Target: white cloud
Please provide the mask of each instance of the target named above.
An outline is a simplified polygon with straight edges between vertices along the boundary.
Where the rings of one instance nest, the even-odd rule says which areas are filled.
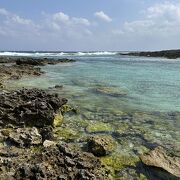
[[[16,23],[26,25],[32,25],[33,23],[31,20],[22,18],[16,15],[15,15],[11,17],[11,20]]]
[[[0,15],[8,15],[9,14],[7,10],[2,8],[0,8]]]
[[[62,12],[58,12],[53,14],[43,14],[44,16],[43,21],[36,23],[30,19],[27,19],[19,16],[10,12],[5,9],[0,9],[0,35],[2,36],[6,36],[8,35],[12,37],[18,37],[18,36],[22,38],[25,37],[33,37],[35,40],[35,36],[43,37],[46,36],[47,38],[51,37],[58,37],[63,39],[68,38],[82,38],[83,36],[87,36],[92,35],[92,33],[88,28],[91,24],[88,19],[80,17],[81,18],[75,17],[71,17],[68,15]]]
[[[5,9],[0,9],[0,32],[1,36],[18,37],[24,37],[28,38],[27,34],[31,35],[32,36],[36,34],[36,35],[38,34],[39,26],[40,25],[35,24],[32,20],[21,17],[15,14],[10,12]]]
[[[97,12],[93,15],[96,15],[94,16],[101,20],[105,21],[106,22],[111,22],[112,20],[109,16],[102,11],[98,11],[100,12]]]
[[[59,12],[52,15],[49,15],[49,16],[54,22],[59,23],[63,23],[67,25],[82,25],[89,26],[91,24],[88,19],[84,18],[70,17],[66,14],[63,13],[63,12]]]
[[[89,22],[90,21],[84,18],[79,18],[73,17],[72,19],[72,23],[77,24],[81,24],[86,26],[90,26],[91,23]]]
[[[69,16],[63,13],[63,12],[60,12],[53,14],[52,17],[53,20],[58,22],[67,23],[69,22]]]
[[[15,14],[9,12],[5,9],[0,9],[0,16],[4,16],[4,18],[7,24],[8,22],[13,23],[14,23],[26,25],[31,25],[29,24],[33,25],[33,24],[32,20],[23,18]]]
[[[168,2],[163,3],[165,4],[157,4],[148,8],[144,11],[144,18],[140,20],[137,20],[129,22],[125,22],[122,28],[120,29],[123,33],[132,37],[131,33],[135,33],[132,35],[137,36],[135,35],[142,36],[148,36],[148,35],[156,37],[157,36],[163,37],[167,36],[176,35],[180,35],[180,4],[175,4]]]
[[[154,6],[148,8],[146,14],[147,12],[147,17],[151,19],[154,18],[162,18],[168,20],[175,20],[180,21],[180,4],[175,4],[168,2],[163,3],[165,4],[157,4]]]
[[[42,50],[55,50],[55,49],[75,50],[79,49],[86,50],[121,50],[138,49],[166,48],[166,49],[180,46],[180,28],[180,4],[174,3],[167,2],[160,4],[156,4],[144,10],[142,17],[133,21],[127,21],[122,24],[121,27],[117,28],[116,22],[108,24],[110,26],[97,28],[97,23],[83,17],[79,17],[71,16],[63,12],[59,12],[51,14],[43,13],[41,19],[38,21],[26,18],[10,12],[5,9],[0,9],[0,40],[4,39],[4,43],[0,43],[0,48],[4,48],[5,44],[9,47],[16,47],[16,44],[21,43],[20,47],[28,48],[28,45],[36,49],[36,47]],[[102,11],[94,13],[94,16],[105,22],[110,22],[113,20]]]
[[[58,36],[64,39],[81,39],[86,37],[92,35],[92,33],[89,28],[91,25],[90,21],[88,19],[80,17],[72,17],[62,12],[57,12],[59,13],[51,14],[46,14],[45,20],[46,18],[46,24],[44,24],[46,30],[48,26],[48,28],[51,33],[55,35],[53,36]]]

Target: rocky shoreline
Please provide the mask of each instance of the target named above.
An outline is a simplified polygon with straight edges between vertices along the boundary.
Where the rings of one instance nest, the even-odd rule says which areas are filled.
[[[65,179],[108,179],[108,173],[102,166],[99,160],[93,154],[80,151],[75,151],[67,144],[62,141],[57,140],[54,136],[53,132],[53,128],[60,125],[63,117],[62,115],[68,111],[74,111],[74,109],[67,106],[67,99],[61,98],[56,94],[50,94],[45,91],[38,89],[23,89],[10,91],[4,90],[3,83],[9,80],[16,80],[28,76],[39,76],[43,73],[39,67],[47,64],[68,63],[75,62],[74,60],[68,59],[53,60],[51,59],[18,58],[10,57],[0,57],[0,78],[1,82],[0,101],[0,179]]]
[[[171,179],[178,179],[180,170],[180,160],[179,156],[169,155],[164,148],[157,145],[151,149],[147,154],[141,154],[140,158],[129,159],[129,157],[114,154],[117,148],[117,141],[110,135],[103,135],[97,134],[93,135],[94,132],[102,131],[108,131],[112,128],[106,123],[101,122],[88,124],[85,130],[91,134],[88,138],[80,139],[84,142],[83,147],[77,148],[74,143],[68,143],[58,138],[57,134],[63,135],[65,129],[62,125],[63,121],[63,116],[67,113],[77,114],[77,110],[69,106],[67,98],[61,97],[56,93],[52,93],[39,89],[18,89],[10,91],[4,88],[4,83],[9,80],[16,80],[28,76],[36,77],[43,74],[40,67],[48,64],[67,63],[75,62],[74,60],[66,59],[53,60],[47,58],[39,59],[27,57],[0,57],[0,80],[1,84],[0,95],[0,179],[60,179],[64,180],[69,179],[90,179],[94,180],[97,179],[101,180],[112,179],[116,179],[115,174],[119,174],[123,179],[139,179],[143,180],[148,178],[146,171],[150,169],[154,172],[153,166],[159,169],[157,171],[166,171],[162,178],[167,177]],[[100,88],[96,90],[99,94],[104,94],[115,96],[125,96],[125,93],[117,94],[117,89]],[[63,88],[60,86],[55,86],[55,90],[58,88]],[[121,133],[121,138],[126,136]],[[72,136],[77,137],[72,132]],[[124,168],[122,172],[119,169]],[[154,178],[158,176],[155,173]]]
[[[173,59],[180,58],[180,50],[164,50],[162,51],[150,51],[134,52],[124,53],[120,53],[120,55],[136,56],[149,57],[160,57],[164,58]]]
[[[42,72],[40,66],[44,66],[48,64],[53,65],[61,63],[72,63],[76,61],[72,59],[65,59],[67,58],[62,59],[58,59],[54,60],[51,58],[39,58],[41,59],[30,57],[18,57],[4,56],[0,56],[0,88],[2,88],[5,86],[2,84],[8,80],[17,80],[23,78],[21,77],[34,76],[39,76],[45,72]]]

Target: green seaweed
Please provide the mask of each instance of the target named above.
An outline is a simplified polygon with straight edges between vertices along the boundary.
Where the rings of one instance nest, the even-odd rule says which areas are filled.
[[[89,133],[106,132],[113,131],[113,127],[108,123],[98,122],[92,122],[86,127],[86,131]]]
[[[61,113],[57,113],[59,114],[56,114],[54,118],[53,125],[54,127],[58,127],[62,125],[63,121],[63,115]]]
[[[55,130],[55,134],[57,137],[62,139],[66,141],[71,141],[75,140],[74,141],[78,139],[79,137],[80,139],[80,133],[74,129],[73,129],[69,127],[59,127],[59,128]]]
[[[121,155],[123,154],[114,153],[114,154],[107,156],[106,156],[99,158],[103,166],[104,164],[105,168],[107,166],[113,169],[114,170],[118,171],[127,166],[131,166],[135,167],[137,163],[138,161],[139,163],[139,158],[137,156]]]

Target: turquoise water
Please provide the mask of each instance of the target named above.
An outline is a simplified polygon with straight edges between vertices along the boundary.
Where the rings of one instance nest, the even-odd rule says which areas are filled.
[[[69,97],[71,101],[75,100],[75,103],[79,102],[88,101],[90,105],[98,106],[98,103],[103,103],[104,108],[111,108],[117,105],[121,110],[159,111],[163,112],[172,111],[180,111],[180,60],[171,60],[155,58],[124,57],[116,55],[110,56],[108,55],[104,56],[74,56],[71,58],[77,59],[77,63],[64,64],[60,64],[53,66],[49,65],[42,68],[47,74],[35,79],[34,78],[27,81],[22,80],[18,82],[20,86],[37,86],[41,88],[46,88],[54,86],[56,83],[64,86],[63,95]],[[127,91],[127,96],[121,97],[115,97],[97,94],[92,90],[97,88],[99,86],[116,88],[117,91]]]

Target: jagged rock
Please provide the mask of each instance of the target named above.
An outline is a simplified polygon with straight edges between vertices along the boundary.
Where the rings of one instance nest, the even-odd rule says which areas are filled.
[[[140,156],[140,158],[144,164],[146,164],[148,166],[152,166],[156,167],[161,168],[178,177],[180,177],[180,157],[174,157],[167,154],[166,150],[161,147],[158,147],[148,153]]]
[[[178,50],[170,50],[156,51],[152,51],[136,52],[124,53],[120,53],[121,55],[136,56],[152,57],[162,57],[171,59],[175,59],[180,57],[180,49],[176,49]]]
[[[88,140],[88,151],[93,153],[94,155],[99,156],[104,156],[109,154],[113,152],[116,148],[116,143],[112,137],[107,135],[100,135],[92,137]]]
[[[8,144],[17,145],[15,146],[22,147],[29,147],[34,145],[38,145],[42,143],[42,138],[37,129],[38,128],[32,127],[34,128],[25,128],[11,129],[13,130],[9,131],[9,135],[7,137],[6,142],[8,142]]]
[[[39,76],[43,73],[40,69],[39,67],[28,66],[22,65],[19,66],[15,65],[8,66],[4,65],[0,65],[0,81],[2,85],[0,86],[3,86],[3,82],[7,80],[16,80],[26,76]]]
[[[43,66],[47,64],[52,64],[52,65],[60,63],[66,63],[75,62],[75,60],[65,58],[56,60],[52,58],[43,58],[45,59],[40,58],[26,57],[19,57],[21,58],[16,58],[15,61],[17,65],[26,65],[39,66]]]
[[[18,126],[24,126],[22,125],[30,126],[43,127],[47,125],[53,125],[55,113],[58,111],[61,106],[67,103],[67,99],[63,98],[59,98],[57,94],[49,94],[42,90],[36,89],[21,89],[23,90],[12,91],[14,92],[0,94],[0,111],[3,113],[0,113],[0,121],[4,122],[2,126],[7,126],[8,124],[12,124]]]
[[[33,153],[25,152],[18,156],[11,159],[7,158],[3,158],[0,162],[0,169],[1,171],[0,175],[0,179],[5,180],[5,176],[12,180],[19,179],[99,179],[108,180],[108,173],[102,167],[99,160],[90,153],[74,152],[69,148],[67,144],[58,143],[57,146],[50,146],[46,148],[45,147],[38,152]]]
[[[40,128],[40,133],[42,137],[42,141],[44,142],[46,140],[52,140],[54,137],[53,132],[53,128],[51,126],[47,126],[47,127]]]

